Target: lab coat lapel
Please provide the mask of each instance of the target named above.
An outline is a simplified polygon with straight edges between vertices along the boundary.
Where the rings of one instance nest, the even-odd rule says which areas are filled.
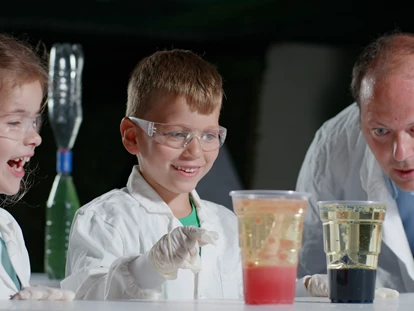
[[[212,211],[207,207],[203,203],[195,190],[191,191],[191,195],[196,206],[197,212],[200,222],[200,227],[204,229],[212,231],[216,231],[220,236],[219,238],[225,243],[225,236],[220,227],[216,225],[220,222],[219,221],[218,216]]]
[[[139,170],[139,166],[135,165],[133,168],[127,183],[127,188],[129,192],[149,214],[150,213],[168,214],[170,218],[174,218],[170,208],[168,206],[158,194],[147,182],[142,176]]]
[[[215,231],[219,234],[219,238],[216,245],[207,244],[202,247],[202,262],[216,262],[216,259],[219,255],[221,248],[225,248],[227,241],[225,234],[222,230],[223,229],[216,225],[220,223],[217,215],[207,207],[203,204],[195,190],[194,189],[191,193],[194,202],[196,206],[201,228],[211,231]]]
[[[218,265],[223,261],[218,259],[220,253],[224,253],[223,249],[225,248],[227,241],[224,233],[218,225],[219,221],[218,216],[205,205],[200,199],[195,189],[191,194],[191,195],[196,206],[201,228],[211,231],[215,231],[220,235],[216,245],[207,244],[201,247],[201,269],[197,276],[197,295],[202,298],[206,294],[219,297],[222,296],[221,271],[222,267]],[[202,288],[198,286],[198,284],[209,284],[209,286]]]
[[[7,273],[2,265],[0,265],[0,282],[3,282],[5,286],[11,289],[13,293],[14,292],[17,292],[17,290],[16,286],[12,280]]]
[[[410,276],[414,281],[414,265],[413,258],[399,213],[395,200],[391,197],[391,190],[387,185],[384,177],[384,173],[369,148],[367,147],[363,163],[360,173],[362,185],[368,196],[368,200],[379,201],[386,204],[387,209],[383,226],[383,241],[405,265]]]
[[[18,248],[15,241],[14,236],[14,231],[13,224],[7,219],[3,217],[0,217],[0,226],[1,236],[5,243],[10,260],[17,275],[20,281],[25,278],[20,277],[23,275],[21,257],[20,259]],[[5,270],[2,265],[0,267],[0,274],[3,281],[7,286],[11,288],[15,291],[18,291],[14,283]],[[28,284],[22,284],[22,286],[28,286]]]

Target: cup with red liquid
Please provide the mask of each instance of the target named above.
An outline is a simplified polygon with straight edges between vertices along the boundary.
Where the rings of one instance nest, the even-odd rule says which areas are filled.
[[[239,235],[239,243],[242,255],[244,292],[244,299],[246,304],[292,304],[295,296],[295,290],[298,260],[298,255],[301,247],[302,237],[303,217],[307,208],[310,194],[302,192],[271,190],[242,190],[230,192],[235,213],[238,219]]]

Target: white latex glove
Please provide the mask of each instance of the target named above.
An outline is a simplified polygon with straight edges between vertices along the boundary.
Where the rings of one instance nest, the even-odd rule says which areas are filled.
[[[199,247],[209,243],[215,245],[218,238],[218,232],[210,231],[193,226],[182,226],[176,228],[169,233],[163,236],[151,249],[149,255],[150,261],[153,266],[161,275],[167,279],[176,279],[178,270],[179,268],[190,269],[195,273],[199,272],[200,266]]]
[[[57,288],[52,288],[44,286],[34,286],[32,287],[26,287],[24,288],[14,295],[9,298],[12,300],[47,300],[72,301],[76,295],[72,291],[59,289]]]
[[[307,289],[310,296],[319,297],[328,297],[329,289],[329,285],[328,278],[326,274],[316,274],[311,276],[308,285]],[[382,287],[378,287],[375,291],[375,298],[395,298],[399,296],[399,292],[395,290],[387,288]]]
[[[387,288],[381,287],[377,287],[375,291],[375,298],[396,298],[399,296],[399,292],[395,290]]]
[[[317,297],[328,297],[329,290],[329,286],[328,279],[326,274],[316,274],[311,276],[308,283],[307,290],[310,296]]]

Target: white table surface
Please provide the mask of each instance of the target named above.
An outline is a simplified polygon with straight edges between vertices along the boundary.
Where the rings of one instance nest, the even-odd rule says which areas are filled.
[[[373,304],[331,304],[327,298],[296,298],[294,305],[265,305],[259,306],[245,305],[243,301],[239,300],[206,300],[184,301],[153,301],[133,300],[111,301],[76,301],[70,302],[36,301],[0,301],[0,310],[45,310],[49,311],[53,310],[90,311],[139,311],[143,310],[172,311],[297,311],[323,311],[327,310],[344,311],[363,311],[367,310],[384,311],[410,311],[414,310],[414,293],[408,294],[401,294],[399,298],[391,299],[376,299]]]

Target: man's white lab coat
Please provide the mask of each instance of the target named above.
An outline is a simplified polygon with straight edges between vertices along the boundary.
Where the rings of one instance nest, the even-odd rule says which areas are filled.
[[[4,209],[0,208],[0,236],[5,242],[10,260],[23,288],[29,286],[30,272],[30,263],[28,254],[20,227],[14,218]],[[5,300],[16,293],[17,293],[18,289],[1,264],[0,265],[0,300]]]
[[[237,218],[234,213],[222,206],[200,199],[195,190],[191,192],[199,217],[201,228],[218,232],[220,237],[217,245],[206,245],[201,248],[201,271],[196,275],[190,270],[179,269],[177,280],[164,281],[162,288],[156,288],[152,290],[139,288],[129,271],[128,264],[139,256],[150,250],[162,236],[181,225],[180,221],[174,217],[169,207],[143,178],[135,165],[125,188],[113,190],[92,201],[77,211],[71,230],[66,269],[66,278],[61,283],[63,289],[72,289],[76,294],[75,299],[89,299],[93,300],[145,298],[184,299],[229,299],[242,297],[242,282],[241,259],[238,243]],[[146,271],[141,271],[144,279]]]
[[[323,247],[323,240],[322,227],[316,202],[328,200],[365,200],[380,201],[386,204],[387,208],[383,229],[383,242],[378,264],[377,279],[377,285],[394,289],[400,292],[414,292],[414,261],[396,203],[392,196],[392,189],[377,161],[367,145],[360,128],[359,109],[356,104],[352,104],[336,116],[326,122],[317,132],[304,160],[297,183],[297,190],[311,193],[312,197],[304,221],[303,243],[300,255],[298,278],[312,274],[327,273],[326,259]]]

